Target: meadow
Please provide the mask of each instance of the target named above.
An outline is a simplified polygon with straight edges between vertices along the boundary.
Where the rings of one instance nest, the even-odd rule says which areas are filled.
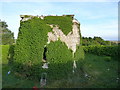
[[[91,53],[87,53],[86,51],[85,55],[84,62],[80,68],[78,67],[82,64],[77,63],[77,68],[75,73],[73,75],[72,71],[67,75],[69,76],[65,77],[64,76],[59,80],[54,79],[52,78],[48,78],[50,76],[47,76],[47,82],[46,86],[43,88],[114,88],[119,87],[118,85],[119,79],[118,74],[118,62],[120,62],[113,57],[114,56],[96,55]],[[40,84],[39,79],[34,78],[30,79],[25,77],[21,74],[13,71],[10,65],[9,64],[8,57],[9,47],[11,46],[7,45],[2,45],[2,87],[5,88],[31,88],[35,86],[39,88],[41,87]],[[8,72],[11,71],[11,72],[9,75]],[[54,77],[54,73],[53,76],[51,77]]]

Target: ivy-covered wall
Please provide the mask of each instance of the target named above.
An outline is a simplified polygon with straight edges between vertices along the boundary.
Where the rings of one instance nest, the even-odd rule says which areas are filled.
[[[41,67],[42,58],[43,58],[44,45],[46,44],[47,40],[47,34],[49,30],[50,32],[51,28],[44,23],[44,21],[38,18],[33,18],[33,19],[23,22],[20,23],[19,34],[18,33],[18,38],[16,43],[14,53],[15,51],[14,57],[14,61],[15,69],[17,69],[17,71],[23,72],[27,72],[29,71],[31,67],[36,66],[34,65]],[[24,66],[26,67],[23,67]],[[32,71],[31,72],[32,74]]]
[[[72,17],[70,16],[48,16],[46,17],[45,18],[45,22],[48,24],[58,25],[64,34],[67,35],[71,30],[72,32]]]
[[[73,59],[72,54],[72,50],[68,49],[68,47],[64,43],[59,40],[55,42],[51,42],[50,44],[47,44],[47,40],[48,36],[47,37],[48,32],[51,32],[52,30],[48,24],[54,24],[59,26],[63,31],[66,34],[72,30],[72,17],[68,16],[48,16],[43,19],[36,17],[33,18],[23,22],[21,20],[20,25],[19,32],[17,41],[15,46],[14,53],[14,58],[12,66],[13,66],[14,70],[23,74],[28,77],[29,76],[39,77],[43,72],[47,72],[48,76],[48,77],[58,79],[64,76],[67,76],[68,73],[73,71],[72,70],[73,64],[73,60],[81,61],[84,57],[84,53],[81,46],[78,46],[78,48],[75,54],[75,56]],[[46,56],[47,60],[49,63],[49,68],[47,69],[42,69],[42,62],[44,49],[44,45],[46,45],[47,49]]]

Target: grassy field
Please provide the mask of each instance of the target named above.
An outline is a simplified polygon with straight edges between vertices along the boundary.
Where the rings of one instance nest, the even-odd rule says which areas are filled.
[[[49,80],[51,79],[47,78],[47,85],[44,87],[49,88],[68,88],[114,88],[118,86],[118,62],[111,57],[105,56],[99,56],[91,54],[85,54],[85,63],[82,68],[77,68],[77,72],[68,76],[68,78],[64,78],[58,81],[56,80]],[[21,75],[17,73],[13,72],[8,64],[8,60],[7,58],[9,47],[8,45],[4,45],[6,46],[2,46],[2,80],[3,78],[2,83],[3,88],[32,88],[34,86],[40,87],[39,80],[29,80],[25,78]],[[8,75],[7,73],[10,69],[11,73]]]

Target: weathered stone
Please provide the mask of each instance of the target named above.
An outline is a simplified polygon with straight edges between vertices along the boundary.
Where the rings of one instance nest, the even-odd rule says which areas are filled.
[[[56,25],[55,27],[52,25],[49,26],[53,29],[51,30],[55,33],[49,32],[48,35],[48,43],[49,45],[50,41],[53,41],[54,42],[58,40],[59,37],[60,39],[60,40],[66,44],[68,48],[72,50],[74,54],[76,51],[76,46],[80,44],[80,29],[78,27],[79,22],[78,21],[74,19],[73,21],[72,30],[72,31],[67,34],[69,35],[65,35],[62,31],[63,30],[59,29],[60,28]]]

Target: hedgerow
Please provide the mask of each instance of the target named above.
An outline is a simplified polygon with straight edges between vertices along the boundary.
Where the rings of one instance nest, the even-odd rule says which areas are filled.
[[[119,56],[120,54],[119,50],[120,52],[120,46],[106,46],[100,45],[102,46],[83,46],[83,48],[86,54],[87,53],[92,53],[97,55],[101,55],[112,56]]]

